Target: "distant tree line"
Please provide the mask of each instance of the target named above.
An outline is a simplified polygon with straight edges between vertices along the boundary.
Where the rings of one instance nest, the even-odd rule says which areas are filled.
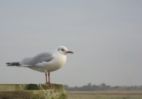
[[[114,90],[127,90],[132,91],[130,90],[134,91],[133,90],[139,91],[137,90],[142,90],[142,86],[111,86],[104,83],[100,84],[101,85],[97,85],[89,83],[88,84],[81,86],[77,87],[79,86],[72,87],[65,85],[65,87],[67,90],[74,91],[105,91],[109,90],[107,91],[111,90],[109,91]]]

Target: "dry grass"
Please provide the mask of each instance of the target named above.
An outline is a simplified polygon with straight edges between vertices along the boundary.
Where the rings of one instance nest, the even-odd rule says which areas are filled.
[[[74,91],[72,92],[68,92],[68,99],[142,99],[142,92],[125,92],[127,91],[123,92],[84,92]]]

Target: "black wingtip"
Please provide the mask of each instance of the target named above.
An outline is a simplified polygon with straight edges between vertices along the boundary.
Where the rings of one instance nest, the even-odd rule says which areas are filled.
[[[12,63],[8,62],[7,63],[6,62],[7,66],[20,66],[20,63],[18,62],[10,62]]]
[[[10,66],[10,63],[6,63],[7,66]]]

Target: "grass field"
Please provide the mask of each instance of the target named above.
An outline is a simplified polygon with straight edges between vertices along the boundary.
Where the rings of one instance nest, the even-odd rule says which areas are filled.
[[[134,91],[135,92],[129,91],[131,92],[127,91],[128,92],[124,91],[122,91],[116,92],[118,91],[113,91],[109,92],[111,91],[107,92],[108,91],[104,92],[106,91],[102,92],[89,92],[75,91],[70,91],[72,92],[68,92],[68,99],[142,99],[142,92],[138,92]]]

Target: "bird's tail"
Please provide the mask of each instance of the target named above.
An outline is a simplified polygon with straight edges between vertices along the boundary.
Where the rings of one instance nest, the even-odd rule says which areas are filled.
[[[18,66],[22,65],[18,62],[7,62],[7,64],[6,62],[7,66]]]

